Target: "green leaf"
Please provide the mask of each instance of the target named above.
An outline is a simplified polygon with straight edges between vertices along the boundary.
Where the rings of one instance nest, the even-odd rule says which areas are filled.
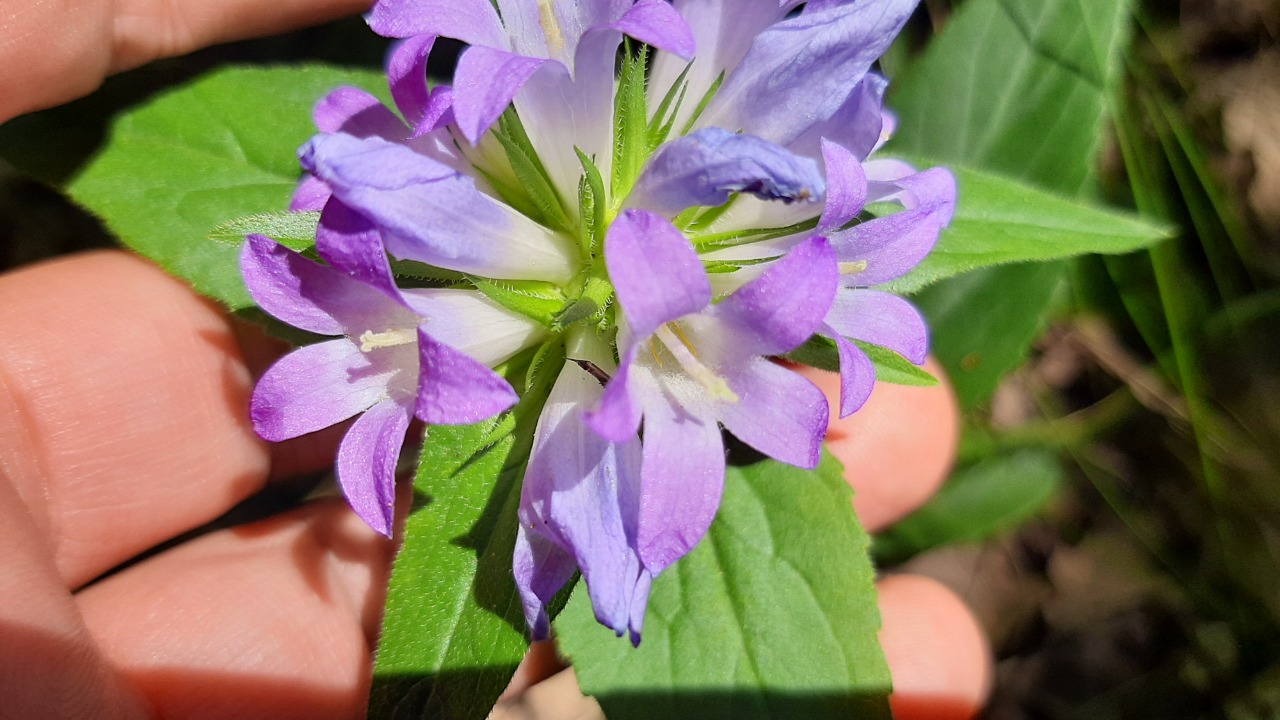
[[[1109,99],[1119,79],[1120,53],[1128,39],[1130,0],[1080,2],[1076,0],[968,0],[949,18],[946,28],[891,86],[889,103],[901,121],[888,151],[999,173],[1069,197],[1089,197],[1096,186],[1096,161]],[[916,298],[935,331],[934,351],[955,377],[957,388],[974,403],[986,400],[999,377],[1025,357],[1034,334],[1001,329],[1016,314],[1012,328],[1038,327],[1063,273],[1059,264],[1011,266],[978,271],[940,284],[935,291]],[[991,357],[981,378],[966,378],[959,371],[962,361],[977,352]],[[1043,284],[1035,296],[1023,297],[1013,293],[1036,282]],[[946,327],[943,312],[964,327]],[[990,300],[1002,297],[999,313]],[[935,295],[945,300],[945,307],[936,306]]]
[[[385,77],[379,72],[311,65],[302,67],[230,68],[216,71],[124,114],[114,123],[106,148],[69,188],[72,197],[103,218],[110,229],[127,245],[193,285],[196,290],[237,310],[253,305],[240,278],[237,247],[208,239],[219,226],[247,215],[278,212],[286,208],[300,175],[295,151],[315,130],[310,117],[313,104],[328,91],[340,85],[356,85],[385,96]]]
[[[984,402],[1007,371],[1024,361],[1028,349],[1045,325],[1045,311],[1061,294],[1065,277],[1058,263],[1039,264],[1002,266],[966,274],[927,288],[912,300],[928,314],[933,352],[946,362],[947,372],[962,408],[972,408]],[[1035,312],[1028,312],[1027,307],[1037,308]]]
[[[1149,222],[1133,215],[1062,198],[1008,178],[975,170],[952,166],[960,191],[956,215],[952,224],[941,236],[937,246],[911,273],[891,283],[888,288],[899,293],[909,293],[946,278],[983,267],[1019,262],[1056,260],[1092,253],[1118,254],[1144,248],[1171,236],[1171,228]]]
[[[246,236],[250,234],[261,234],[297,252],[301,252],[314,248],[320,212],[282,212],[254,214],[234,219],[221,224],[209,231],[209,238],[238,248],[242,245]]]
[[[368,712],[373,720],[432,718],[442,720],[481,720],[487,716],[526,651],[528,644],[521,605],[513,581],[511,566],[517,522],[520,479],[530,449],[536,421],[556,373],[544,373],[513,410],[493,420],[466,427],[432,426],[424,444],[414,485],[414,508],[405,525],[405,540],[393,567]],[[531,356],[541,350],[531,350],[506,373],[519,388]]]
[[[874,539],[874,554],[879,562],[896,563],[929,548],[955,543],[979,541],[1033,517],[1055,496],[1064,481],[1061,463],[1053,452],[1036,449],[1028,449],[1009,454],[992,457],[962,469],[953,476],[938,494],[925,505]]]
[[[889,675],[876,636],[880,624],[873,586],[874,574],[865,554],[867,539],[850,507],[851,494],[838,462],[826,455],[815,473],[768,461],[728,470],[721,510],[707,535],[691,553],[654,580],[641,645],[635,649],[595,621],[586,592],[577,591],[555,623],[561,647],[573,661],[582,689],[599,701],[610,720],[781,718],[888,718]]]

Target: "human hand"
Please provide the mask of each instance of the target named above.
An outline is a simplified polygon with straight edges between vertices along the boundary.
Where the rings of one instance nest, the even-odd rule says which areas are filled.
[[[280,517],[196,537],[95,582],[96,577],[141,552],[213,519],[275,478],[330,464],[335,432],[269,447],[254,435],[246,414],[252,376],[274,352],[260,337],[240,334],[218,309],[146,262],[124,253],[106,252],[67,258],[0,277],[0,526],[0,694],[13,717],[143,717],[342,718],[362,716],[392,545],[368,529],[339,499],[315,502]],[[897,688],[893,703],[900,719],[967,717],[980,703],[991,675],[983,639],[959,600],[928,580],[900,577],[881,582],[882,638]],[[866,525],[880,527],[922,501],[940,483],[954,447],[954,409],[945,390],[883,387],[861,412],[834,425],[828,445],[847,463]],[[531,665],[514,688],[523,690],[546,672]]]
[[[22,113],[49,107],[95,90],[108,75],[136,67],[155,59],[181,55],[212,44],[273,34],[300,27],[317,24],[369,9],[371,0],[111,0],[0,0],[0,123]]]

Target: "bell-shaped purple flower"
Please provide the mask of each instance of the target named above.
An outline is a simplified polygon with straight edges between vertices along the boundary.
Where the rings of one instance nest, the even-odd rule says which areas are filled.
[[[827,406],[823,394],[807,380],[768,359],[803,344],[821,325],[838,284],[835,254],[822,237],[803,242],[759,277],[716,305],[699,257],[681,234],[665,219],[647,211],[627,210],[613,222],[605,242],[606,262],[623,317],[619,347],[621,362],[602,392],[597,379],[572,363],[566,364],[540,423],[524,487],[516,576],[535,637],[546,631],[546,605],[576,568],[581,568],[599,621],[638,643],[650,581],[695,546],[705,534],[719,506],[726,468],[720,424],[752,447],[782,462],[809,468],[816,466],[827,422]],[[611,368],[611,356],[603,350],[572,349],[594,363]]]
[[[530,79],[544,66],[556,65],[555,74],[565,78],[587,72],[612,81],[613,54],[623,34],[687,58],[693,54],[693,40],[681,16],[665,0],[553,0],[547,3],[524,0],[460,0],[378,0],[369,15],[369,24],[377,33],[398,38],[454,38],[471,45],[461,56],[454,79],[456,119],[462,134],[473,144],[492,125]],[[424,57],[431,43],[421,40],[418,50]],[[598,113],[602,106],[594,103],[586,109]]]
[[[539,338],[540,330],[531,322],[493,305],[474,293],[460,294],[455,291],[412,290],[387,292],[312,261],[260,235],[250,235],[245,243],[240,264],[247,288],[262,309],[277,318],[303,330],[336,338],[297,349],[274,364],[257,383],[250,405],[255,431],[267,441],[280,441],[313,432],[359,415],[341,443],[337,464],[338,480],[351,506],[374,530],[389,536],[393,519],[394,472],[406,431],[413,415],[431,424],[468,424],[488,418],[512,406],[517,398],[510,385],[488,368]]]

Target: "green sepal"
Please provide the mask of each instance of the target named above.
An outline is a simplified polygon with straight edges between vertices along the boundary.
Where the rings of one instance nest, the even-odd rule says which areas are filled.
[[[868,355],[874,366],[877,381],[902,385],[926,387],[938,385],[938,379],[920,366],[915,365],[898,354],[885,348],[856,340],[852,340],[855,346]],[[808,342],[784,356],[787,360],[816,368],[833,372],[840,372],[840,366],[838,352],[833,341],[827,338],[815,335]]]
[[[772,262],[779,259],[779,255],[774,257],[740,260],[703,261],[704,268],[708,274],[725,274],[735,272],[743,268]]]
[[[720,88],[725,78],[725,73],[722,71],[700,100],[693,113],[690,117],[681,131],[680,135],[687,135],[715,96]]]
[[[597,257],[602,248],[604,233],[608,223],[607,212],[607,198],[602,175],[596,163],[581,150],[575,146],[575,151],[585,172],[580,187],[580,212],[582,224],[581,238],[583,243],[584,255],[589,258]],[[586,198],[590,199],[589,208]]]
[[[415,261],[391,259],[390,262],[393,275],[398,279],[413,281],[409,283],[400,283],[401,287],[426,286],[438,287],[443,286],[468,286],[470,278],[466,275],[456,271],[440,268]]]
[[[572,302],[560,312],[551,325],[552,331],[560,331],[577,322],[590,319],[597,321],[602,325],[607,323],[607,310],[612,301],[614,291],[612,285],[603,278],[594,275],[587,278],[583,284],[582,290]]]
[[[545,377],[541,368],[548,367],[559,367],[565,362],[565,346],[563,334],[557,334],[542,344],[537,350],[530,361],[524,380],[524,389],[526,393]]]
[[[819,218],[815,217],[788,226],[777,228],[758,228],[694,235],[691,239],[692,244],[702,253],[715,249],[738,246],[802,233],[814,230],[817,226]],[[685,219],[688,226],[699,221],[697,217]]]
[[[686,78],[692,66],[692,61],[682,71],[663,98],[656,110],[648,128],[649,144],[650,153],[669,139],[687,91]]]
[[[648,46],[642,46],[638,52],[632,52],[631,40],[627,40],[624,46],[624,57],[615,100],[614,135],[614,160],[612,184],[612,196],[615,206],[619,206],[630,192],[649,154],[645,70]]]
[[[259,234],[265,236],[294,251],[303,252],[314,248],[320,215],[319,211],[307,212],[292,212],[282,211],[248,215],[233,219],[220,224],[209,231],[208,237],[213,240],[238,247],[243,244],[246,236],[250,234]]]
[[[504,308],[529,318],[547,327],[553,327],[557,318],[566,308],[566,298],[560,287],[551,283],[528,280],[492,280],[480,278],[470,278],[471,282],[477,290]]]
[[[509,109],[500,118],[493,136],[502,146],[512,170],[519,184],[517,192],[523,192],[536,210],[530,217],[544,226],[569,233],[573,232],[573,224],[566,211],[563,200],[558,193],[515,112]]]
[[[728,201],[717,206],[711,207],[690,208],[696,212],[682,218],[684,223],[677,225],[691,234],[708,228],[732,208],[741,197],[742,193],[735,193],[729,197]]]

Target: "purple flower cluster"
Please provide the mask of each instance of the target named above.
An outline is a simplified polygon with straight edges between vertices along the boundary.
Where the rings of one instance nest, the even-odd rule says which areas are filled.
[[[651,581],[700,542],[717,512],[726,471],[722,428],[771,458],[807,469],[817,465],[828,413],[824,396],[802,377],[771,360],[821,335],[835,343],[841,363],[843,415],[857,410],[871,392],[875,369],[853,340],[886,347],[919,364],[928,340],[921,316],[906,300],[874,287],[906,274],[927,254],[954,211],[955,185],[950,173],[872,157],[891,131],[892,119],[881,107],[886,81],[871,69],[918,3],[909,0],[496,0],[378,0],[368,17],[375,32],[401,39],[389,59],[388,76],[397,113],[363,91],[343,87],[320,101],[314,116],[320,132],[298,152],[306,172],[291,209],[320,212],[315,263],[260,236],[249,237],[241,260],[246,284],[263,309],[287,323],[334,339],[298,349],[271,369],[255,390],[252,411],[257,432],[271,441],[298,436],[359,415],[339,449],[338,478],[354,510],[377,531],[390,534],[395,464],[412,417],[430,424],[470,424],[506,411],[519,397],[495,368],[528,348],[563,342],[566,358],[540,415],[523,485],[514,573],[534,637],[549,632],[548,602],[580,570],[600,622],[638,644]],[[648,46],[647,111],[640,133],[627,132],[616,62],[624,36]],[[552,288],[566,306],[554,320],[490,298],[483,286]],[[427,86],[425,61],[439,36],[466,42],[451,86]],[[445,287],[400,288],[390,259],[457,278]]]

